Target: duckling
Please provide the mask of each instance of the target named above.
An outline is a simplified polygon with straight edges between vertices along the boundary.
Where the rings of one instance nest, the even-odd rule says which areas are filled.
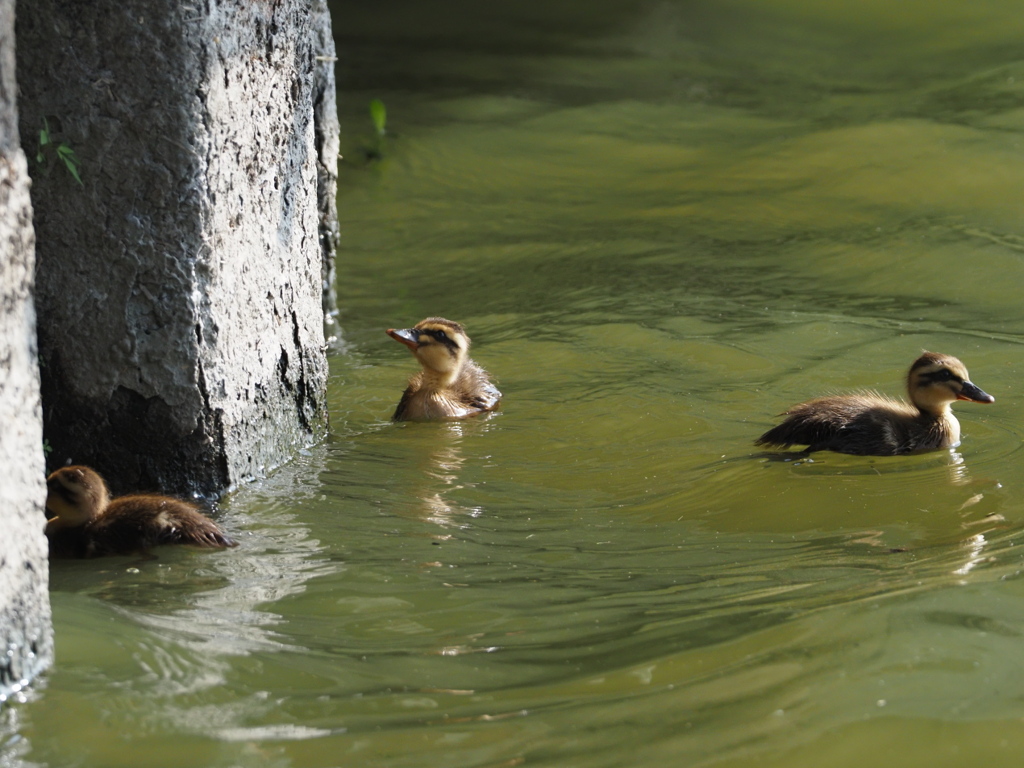
[[[461,419],[496,409],[502,396],[500,391],[489,381],[488,374],[469,358],[470,340],[460,324],[440,317],[425,318],[413,328],[401,330],[388,329],[387,334],[410,349],[422,366],[422,370],[411,378],[392,418],[398,420]]]
[[[233,547],[238,544],[193,505],[182,500],[160,495],[128,495],[111,500],[106,483],[98,473],[86,466],[74,465],[59,469],[48,477],[46,507],[48,520],[45,529],[52,557],[71,557],[82,558],[143,552],[156,545],[183,544],[209,548]]]
[[[911,403],[887,397],[871,391],[848,395],[817,398],[794,406],[785,412],[786,420],[759,437],[755,444],[787,448],[793,445],[808,445],[807,451],[827,450],[856,455],[899,455],[953,447],[960,444],[960,425],[949,407],[957,399],[990,404],[996,399],[970,382],[966,368],[957,358],[925,351],[910,367],[907,378],[907,388]]]

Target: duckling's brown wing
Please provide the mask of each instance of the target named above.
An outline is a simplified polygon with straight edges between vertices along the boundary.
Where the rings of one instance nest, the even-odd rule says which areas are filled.
[[[821,419],[811,414],[806,416],[800,415],[791,415],[780,424],[764,433],[755,441],[755,445],[788,448],[795,445],[809,446],[816,446],[829,443],[843,428],[829,419]]]
[[[794,406],[784,413],[786,417],[782,423],[764,433],[754,444],[787,448],[796,445],[806,445],[811,451],[831,448],[841,436],[855,425],[869,403],[859,396],[820,397]]]
[[[495,409],[499,404],[503,394],[492,384],[486,371],[472,361],[468,361],[462,375],[455,386],[458,401],[463,404],[466,408],[482,412]]]
[[[83,558],[87,556],[89,540],[84,533],[83,527],[62,529],[55,531],[47,531],[49,558]]]
[[[410,386],[406,388],[394,413],[391,419],[397,421],[409,419],[409,405],[415,390]]]
[[[176,499],[160,496],[134,495],[115,499],[101,516],[87,526],[88,547],[87,556],[126,554],[147,550],[160,545],[179,544],[210,548],[236,547],[237,542],[230,538],[213,522],[192,505]]]
[[[492,384],[488,381],[486,381],[472,393],[468,400],[468,406],[484,411],[489,411],[495,409],[499,404],[503,394]]]
[[[821,398],[796,405],[786,412],[786,418],[782,423],[763,434],[755,444],[787,448],[796,445],[806,445],[808,451],[827,450],[856,455],[895,455],[909,451],[908,424],[919,415],[905,403],[872,393]]]

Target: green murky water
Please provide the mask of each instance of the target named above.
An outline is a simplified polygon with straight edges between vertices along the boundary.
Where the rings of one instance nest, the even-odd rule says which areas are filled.
[[[26,705],[5,710],[3,765],[102,766],[906,766],[1019,765],[1024,741],[1024,476],[1019,448],[1024,411],[1013,390],[1021,372],[1024,163],[1024,19],[1015,3],[856,2],[555,3],[528,9],[413,3],[337,10],[344,124],[339,336],[332,349],[331,438],[270,478],[227,499],[220,516],[245,544],[228,553],[161,552],[158,560],[55,563],[52,572],[58,663]],[[821,392],[871,386],[898,395],[905,369],[923,347],[961,356],[995,405],[959,404],[964,441],[958,453],[887,459],[818,455],[813,462],[774,460],[751,445],[783,407]],[[387,421],[415,361],[383,332],[436,313],[463,321],[506,397],[500,415],[460,424],[391,424]],[[371,97],[388,104],[390,131],[382,162],[364,163]]]

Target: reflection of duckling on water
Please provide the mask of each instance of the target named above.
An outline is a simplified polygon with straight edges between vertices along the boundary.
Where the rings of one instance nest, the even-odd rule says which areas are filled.
[[[47,480],[48,493],[46,503],[49,518],[45,531],[49,541],[51,557],[90,557],[138,553],[157,545],[184,544],[209,548],[233,547],[237,544],[192,504],[166,496],[154,495],[128,495],[112,500],[103,478],[91,468],[83,466],[69,466],[53,472]]]
[[[388,329],[387,334],[408,347],[420,363],[423,369],[411,378],[393,416],[394,420],[421,420],[463,418],[493,410],[498,406],[502,394],[489,381],[488,374],[469,358],[470,340],[459,323],[438,317],[431,317],[420,322],[414,328],[402,330]]]
[[[859,455],[898,455],[958,446],[960,439],[960,425],[949,407],[956,399],[991,404],[995,399],[970,382],[966,368],[958,359],[951,356],[925,352],[912,365],[906,378],[911,404],[872,392],[818,398],[794,406],[785,413],[786,420],[757,439],[756,444],[783,447],[807,445],[807,451],[826,450]]]

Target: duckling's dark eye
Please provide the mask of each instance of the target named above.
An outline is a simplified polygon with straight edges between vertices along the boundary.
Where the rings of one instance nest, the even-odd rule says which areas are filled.
[[[435,337],[440,341],[446,340],[448,338],[446,334],[443,330],[435,330],[434,333]]]
[[[933,374],[930,377],[932,381],[944,382],[954,380],[954,379],[959,380],[949,369],[943,369]]]

